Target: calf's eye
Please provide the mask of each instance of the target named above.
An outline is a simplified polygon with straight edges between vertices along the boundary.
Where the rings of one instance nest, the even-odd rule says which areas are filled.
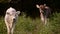
[[[6,12],[6,14],[10,15],[9,14],[11,13]]]

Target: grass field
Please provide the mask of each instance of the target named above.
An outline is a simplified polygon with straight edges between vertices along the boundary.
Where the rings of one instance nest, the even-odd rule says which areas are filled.
[[[25,18],[23,14],[23,16],[19,16],[18,21],[16,24],[16,26],[14,30],[14,34],[60,34],[60,13],[52,13],[54,14],[50,16],[52,17],[50,17],[48,23],[45,25],[42,24],[40,18],[33,19],[29,18],[31,17]],[[0,20],[0,34],[7,34],[6,26],[5,25],[4,21],[4,17],[1,17]]]

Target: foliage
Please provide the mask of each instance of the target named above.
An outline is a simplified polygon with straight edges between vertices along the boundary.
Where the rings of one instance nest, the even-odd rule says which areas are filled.
[[[33,19],[32,19],[29,17],[25,18],[23,14],[23,16],[19,16],[18,20],[16,24],[15,31],[14,29],[14,34],[60,34],[60,13],[52,13],[54,14],[50,16],[52,17],[50,17],[48,23],[45,25],[42,24],[39,18]],[[0,34],[6,34],[7,32],[6,27],[4,21],[4,17],[1,17],[0,20]]]
[[[9,2],[9,0],[0,0],[0,3],[5,3]]]

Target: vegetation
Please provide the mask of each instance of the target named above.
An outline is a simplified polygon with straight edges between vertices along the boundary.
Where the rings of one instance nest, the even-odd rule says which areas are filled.
[[[0,0],[0,3],[6,3],[10,1],[11,0]]]
[[[50,17],[48,23],[45,25],[44,25],[41,23],[40,18],[32,19],[30,17],[26,18],[25,17],[24,15],[20,16],[19,15],[18,22],[16,24],[15,31],[14,29],[14,34],[60,34],[60,13],[52,13],[54,14],[50,16],[52,17]],[[6,26],[5,25],[4,21],[4,17],[1,17],[0,20],[0,34],[7,34]]]

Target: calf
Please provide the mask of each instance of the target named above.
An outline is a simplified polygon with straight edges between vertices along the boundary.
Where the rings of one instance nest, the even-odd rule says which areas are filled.
[[[47,22],[47,17],[48,17],[50,12],[51,12],[49,7],[47,6],[46,5],[46,4],[42,5],[38,6],[40,5],[36,5],[37,9],[38,7],[40,12],[41,21],[46,24]]]
[[[17,11],[13,8],[11,7],[7,9],[5,16],[5,23],[7,27],[7,33],[9,34],[13,34],[13,29],[14,31],[15,26],[18,16],[20,13],[20,11],[15,12]]]

